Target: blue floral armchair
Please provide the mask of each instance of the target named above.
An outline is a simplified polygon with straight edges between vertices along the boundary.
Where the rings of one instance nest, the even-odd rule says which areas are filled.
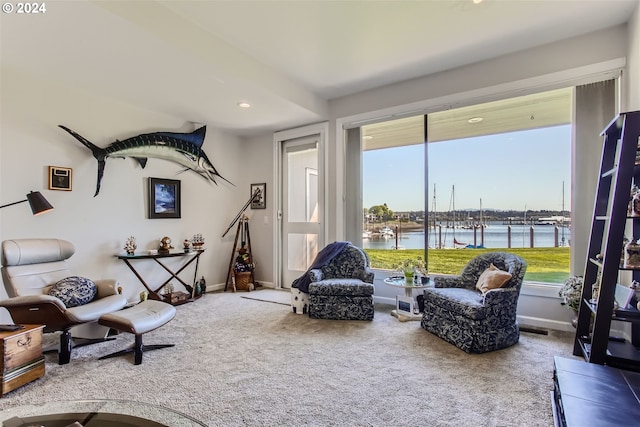
[[[309,316],[313,318],[347,320],[372,320],[374,316],[373,294],[374,290],[373,282],[374,274],[369,267],[369,259],[366,253],[360,248],[348,243],[341,252],[323,266],[309,271],[311,282],[309,286]]]
[[[526,262],[517,255],[501,252],[492,252],[479,255],[469,261],[459,276],[434,276],[435,287],[424,289],[424,313],[421,322],[421,327],[469,353],[481,353],[501,349],[517,343],[519,339],[519,329],[516,319],[517,302],[526,270]],[[475,288],[480,275],[492,264],[499,269],[510,273],[511,277],[502,287],[490,290],[484,295]]]

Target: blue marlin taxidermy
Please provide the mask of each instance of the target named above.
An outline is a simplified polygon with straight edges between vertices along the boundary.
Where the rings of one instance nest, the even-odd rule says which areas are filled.
[[[167,160],[177,163],[185,168],[182,172],[192,170],[204,178],[217,185],[216,176],[234,185],[219,174],[202,149],[206,131],[206,125],[190,133],[158,132],[138,135],[121,141],[117,140],[105,148],[98,147],[74,131],[62,125],[58,125],[74,137],[85,146],[91,150],[98,163],[96,190],[94,197],[99,193],[107,157],[118,158],[132,157],[144,168],[149,157]]]

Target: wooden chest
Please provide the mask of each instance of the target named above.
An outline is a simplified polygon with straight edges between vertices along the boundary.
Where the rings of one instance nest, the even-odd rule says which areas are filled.
[[[164,294],[163,298],[164,302],[168,303],[172,305],[180,305],[189,302],[190,295],[185,292],[180,291]]]
[[[23,325],[25,328],[14,331],[0,331],[0,345],[2,353],[2,358],[0,361],[0,376],[1,380],[0,393],[0,397],[12,390],[43,376],[45,372],[45,367],[44,358],[42,352],[42,337],[44,325]]]

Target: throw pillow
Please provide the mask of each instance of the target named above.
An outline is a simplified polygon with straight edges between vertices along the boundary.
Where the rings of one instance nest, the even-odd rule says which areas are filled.
[[[490,290],[500,288],[510,280],[512,276],[511,274],[505,271],[499,269],[492,264],[490,264],[490,267],[485,270],[480,276],[476,284],[476,289],[480,291],[483,295]]]
[[[50,289],[49,294],[61,300],[67,308],[75,307],[89,303],[94,299],[97,293],[97,288],[94,282],[89,279],[77,276],[71,276],[60,280]]]

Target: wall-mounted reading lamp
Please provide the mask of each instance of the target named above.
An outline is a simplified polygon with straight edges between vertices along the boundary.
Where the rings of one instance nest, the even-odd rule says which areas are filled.
[[[7,204],[0,206],[0,209],[20,203],[29,202],[33,215],[39,215],[50,211],[54,209],[53,207],[45,198],[39,191],[32,191],[26,195],[27,199]]]

